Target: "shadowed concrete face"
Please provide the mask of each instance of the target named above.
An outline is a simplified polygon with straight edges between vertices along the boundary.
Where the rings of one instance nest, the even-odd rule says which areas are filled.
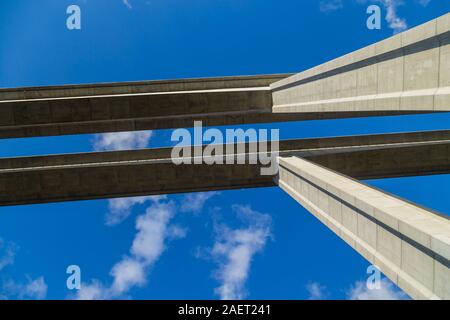
[[[285,75],[273,75],[256,77],[233,77],[202,79],[191,79],[167,81],[154,81],[110,84],[58,86],[54,87],[7,89],[0,90],[0,138],[72,134],[171,128],[192,126],[194,120],[204,120],[208,125],[217,124],[220,118],[222,122],[232,124],[237,123],[269,121],[293,118],[288,116],[271,116],[270,111],[272,103],[270,90],[268,86],[271,82],[282,79]]]
[[[174,165],[171,158],[171,148],[124,151],[15,158],[0,159],[0,205],[10,205],[133,196],[258,187],[275,186],[274,176],[261,175],[261,164],[222,164],[208,165],[204,164]],[[279,155],[284,156],[296,155],[322,163],[333,169],[344,169],[345,173],[357,178],[373,178],[425,174],[450,173],[450,131],[431,131],[425,132],[310,139],[281,141]],[[405,166],[399,165],[397,159],[416,159]],[[248,160],[250,145],[246,144],[243,150]],[[235,154],[239,149],[234,145]],[[218,156],[224,155],[218,152]]]
[[[126,131],[179,128],[193,126],[194,121],[203,121],[203,126],[214,126],[306,120],[313,120],[369,116],[383,116],[416,113],[420,112],[377,111],[353,112],[354,111],[317,113],[281,114],[272,113],[272,95],[269,84],[287,75],[270,75],[265,76],[218,78],[163,81],[152,81],[140,83],[125,83],[94,85],[82,85],[38,88],[0,89],[0,138],[9,138]]]
[[[450,220],[446,217],[439,215],[340,174],[300,158],[279,158],[280,170],[278,185],[371,263],[379,267],[384,274],[414,299],[450,299]]]

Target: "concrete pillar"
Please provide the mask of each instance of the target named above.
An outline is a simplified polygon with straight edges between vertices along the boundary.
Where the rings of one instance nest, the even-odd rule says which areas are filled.
[[[297,157],[279,158],[280,169],[278,185],[371,263],[377,265],[384,274],[414,299],[450,299],[450,221],[448,217],[430,211],[338,173]]]

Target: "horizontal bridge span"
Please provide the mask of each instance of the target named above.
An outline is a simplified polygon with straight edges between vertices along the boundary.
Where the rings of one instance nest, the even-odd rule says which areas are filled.
[[[175,165],[170,158],[171,148],[43,156],[0,159],[0,206],[94,199],[218,190],[275,186],[274,176],[261,176],[261,164],[223,164],[208,165],[204,164],[189,164]],[[355,178],[377,178],[450,172],[450,131],[430,131],[422,132],[307,139],[280,141],[279,156],[299,156],[326,166],[335,170],[341,170],[346,174]],[[244,144],[244,154],[249,157],[250,144]],[[237,144],[233,148],[237,156]],[[407,158],[409,163],[403,163]]]
[[[14,138],[107,132],[130,131],[192,127],[195,120],[202,121],[204,126],[213,126],[325,119],[370,116],[379,116],[403,114],[412,112],[373,111],[357,112],[349,111],[337,112],[286,114],[272,113],[272,95],[270,84],[287,77],[287,74],[272,75],[213,78],[118,83],[89,85],[79,85],[10,89],[0,89],[0,138]]]
[[[0,138],[8,138],[161,129],[192,127],[194,120],[201,120],[205,126],[213,126],[358,117],[396,115],[450,111],[450,13],[439,18],[385,40],[295,75],[283,74],[252,76],[95,84],[8,89],[0,89]]]
[[[237,123],[250,119],[266,116],[270,111],[272,103],[269,84],[287,75],[269,75],[265,76],[234,77],[157,81],[116,83],[91,85],[77,85],[0,90],[0,137],[5,138],[121,131],[157,129],[192,126],[194,120],[204,120],[222,118],[224,122]]]
[[[323,162],[325,160],[320,160],[319,156],[323,155],[345,153],[368,150],[394,148],[410,146],[414,147],[424,143],[427,144],[444,144],[450,142],[450,130],[438,130],[434,131],[408,132],[384,134],[377,134],[353,136],[345,136],[283,140],[279,142],[280,155],[286,156],[292,154],[306,158],[313,157]],[[168,147],[166,148],[160,148],[117,151],[93,152],[70,154],[61,154],[40,156],[0,158],[0,173],[16,169],[21,171],[39,167],[64,166],[80,165],[105,164],[115,162],[124,162],[152,160],[166,161],[170,160],[172,148]],[[246,143],[244,144],[235,144],[233,150],[238,150],[240,146],[245,146],[245,152],[248,151],[253,143]],[[267,148],[270,150],[271,145],[269,142]],[[334,164],[330,163],[326,166],[331,166]],[[227,149],[225,144],[223,149]]]

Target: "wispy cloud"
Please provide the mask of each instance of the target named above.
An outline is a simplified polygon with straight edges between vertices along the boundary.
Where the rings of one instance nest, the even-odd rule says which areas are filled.
[[[140,260],[142,260],[146,264],[150,264],[156,261],[164,250],[165,248],[164,242],[167,237],[167,226],[175,214],[175,205],[172,201],[165,203],[157,203],[148,208],[146,214],[137,218],[136,227],[138,232],[133,242],[131,253]]]
[[[406,30],[408,27],[407,23],[405,19],[399,17],[397,13],[397,9],[399,5],[403,4],[404,3],[400,0],[377,0],[379,1],[383,4],[387,12],[386,16],[385,18],[388,24],[389,28],[391,28],[394,32],[394,34]]]
[[[45,299],[47,293],[48,287],[43,276],[36,279],[33,279],[27,276],[27,281],[24,283],[19,283],[12,280],[8,280],[3,284],[1,296],[6,299],[31,300],[35,299],[40,300]]]
[[[356,281],[351,287],[344,291],[348,300],[406,300],[410,299],[407,294],[406,294],[387,278],[382,278],[379,284],[379,288],[375,288],[369,289],[366,282],[362,280]],[[313,300],[320,300],[327,299],[330,295],[326,286],[316,282],[311,282],[306,285],[306,289],[309,295],[308,299]]]
[[[405,300],[410,298],[403,292],[399,289],[387,278],[382,278],[380,284],[380,288],[376,288],[370,289],[367,286],[365,281],[358,281],[348,290],[347,295],[348,300]]]
[[[25,284],[9,278],[5,278],[0,286],[0,300],[11,299],[45,299],[48,288],[43,276],[33,279],[27,275]],[[0,271],[8,266],[13,265],[19,246],[12,242],[8,242],[0,238]]]
[[[336,11],[343,8],[343,4],[342,0],[324,0],[320,2],[320,11],[326,13]]]
[[[120,198],[112,199],[108,200],[108,211],[105,217],[105,223],[110,226],[118,224],[125,220],[131,213],[131,209],[136,205],[145,203],[149,201],[156,202],[167,199],[167,196],[163,195],[159,196],[148,196],[138,197]]]
[[[398,33],[407,29],[408,25],[406,19],[402,18],[398,15],[398,7],[404,4],[402,0],[351,0],[366,6],[369,3],[377,3],[382,4],[386,11],[385,19],[388,24],[388,27],[394,31],[394,34]],[[320,2],[320,12],[328,13],[339,10],[344,8],[344,4],[343,0],[324,0]],[[415,0],[423,6],[427,6],[431,0]]]
[[[219,287],[215,290],[222,300],[244,299],[247,294],[245,284],[249,274],[252,260],[255,254],[263,250],[271,231],[271,218],[269,215],[257,212],[246,206],[234,205],[233,209],[238,216],[246,222],[248,226],[244,228],[232,229],[225,225],[218,226],[215,243],[211,251],[212,256],[218,261],[219,267],[215,274],[217,279],[221,282]]]
[[[6,242],[2,239],[0,237],[0,271],[4,268],[9,265],[12,265],[14,262],[15,256],[19,247],[15,244],[10,242]]]
[[[125,4],[128,8],[129,9],[131,10],[132,8],[132,4],[131,6],[130,0],[122,0],[123,4]]]
[[[394,34],[401,32],[407,29],[408,25],[406,19],[402,18],[398,15],[398,7],[404,4],[403,0],[357,0],[358,3],[365,4],[369,2],[374,3],[378,3],[382,5],[386,11],[385,19],[388,24],[388,27],[394,31]],[[432,0],[418,0],[422,5],[426,6]]]
[[[78,298],[83,299],[103,299],[119,297],[127,293],[131,287],[144,285],[149,267],[155,263],[165,249],[165,244],[168,234],[168,225],[175,212],[174,203],[156,203],[149,207],[144,215],[138,217],[136,223],[137,232],[130,250],[130,255],[125,257],[114,266],[111,271],[113,282],[109,288],[105,288],[100,282],[95,281],[90,285],[83,285],[79,293]]]
[[[416,0],[420,3],[419,4],[425,7],[432,1],[430,0]]]
[[[328,297],[328,293],[326,287],[317,282],[311,282],[307,284],[306,288],[309,294],[309,300],[322,300],[327,298]]]
[[[81,289],[77,292],[77,294],[75,298],[79,300],[98,300],[107,299],[109,295],[109,288],[104,287],[102,283],[101,282],[97,280],[93,280],[90,284],[82,284],[82,285]]]
[[[181,201],[181,211],[184,212],[188,212],[197,213],[201,211],[202,211],[203,207],[207,200],[208,200],[214,196],[220,194],[217,192],[200,192],[196,193],[192,193],[185,196]]]
[[[96,134],[92,142],[93,148],[96,151],[104,151],[125,150],[140,149],[148,147],[151,138],[154,132],[151,131],[138,131],[134,132],[122,132],[112,133]]]
[[[145,214],[139,216],[136,220],[136,227],[137,231],[128,255],[123,258],[112,267],[110,274],[112,278],[112,282],[110,286],[105,285],[98,280],[94,280],[89,283],[83,283],[75,298],[82,300],[95,300],[119,298],[125,296],[132,287],[140,287],[146,284],[149,272],[151,268],[159,259],[162,254],[166,249],[168,240],[180,239],[186,236],[186,229],[171,223],[177,212],[177,207],[174,201],[167,201],[167,196],[151,196],[149,197],[140,197],[117,199],[112,199],[109,204],[110,214],[108,221],[110,223],[116,223],[128,215],[134,205],[143,204],[148,201],[152,202],[151,206],[147,208]],[[217,193],[212,192],[210,193],[201,193],[194,195],[188,195],[186,199],[192,203],[188,206],[181,206],[182,210],[187,211],[197,212],[203,208],[206,201]]]
[[[102,299],[110,299],[124,296],[131,288],[143,286],[146,283],[149,270],[160,257],[166,248],[166,242],[172,238],[178,238],[184,235],[182,231],[177,227],[170,226],[170,223],[176,212],[175,204],[172,202],[156,202],[146,210],[146,213],[138,217],[136,223],[137,232],[130,249],[130,253],[112,267],[110,274],[113,279],[111,286],[107,287],[97,280],[92,281],[90,284],[83,284],[76,297],[81,300]]]

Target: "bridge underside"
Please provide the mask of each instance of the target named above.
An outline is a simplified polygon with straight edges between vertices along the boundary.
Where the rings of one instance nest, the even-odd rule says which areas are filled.
[[[219,126],[230,125],[344,118],[371,116],[383,116],[420,113],[422,111],[397,111],[385,110],[357,112],[350,111],[338,112],[306,112],[295,114],[272,113],[272,93],[269,85],[278,80],[283,79],[289,75],[269,75],[262,76],[232,77],[141,82],[114,84],[80,85],[34,88],[8,89],[0,89],[0,138],[15,138],[108,132],[131,131],[191,127],[195,121],[203,121],[203,126]]]
[[[450,298],[450,222],[448,218],[368,186],[356,180],[450,173],[450,130],[280,141],[279,152],[271,154],[278,160],[279,175],[262,175],[260,164],[190,164],[174,165],[171,156],[171,148],[0,159],[0,206],[204,191],[279,186],[370,262],[380,267],[381,271],[413,298]],[[11,89],[0,89],[0,139],[57,135],[191,127],[194,121],[203,120],[203,126],[211,126],[408,114],[450,111],[450,13],[420,26],[295,75],[278,75],[179,80]],[[233,145],[233,156],[248,159],[253,154],[254,144]],[[223,152],[217,150],[216,160],[225,158]],[[193,160],[187,154],[185,160]]]
[[[0,159],[0,205],[13,205],[147,195],[276,186],[275,177],[262,175],[260,164],[218,164],[213,165],[201,164],[187,164],[175,165],[172,160],[169,148],[125,151],[59,155],[20,158]],[[299,156],[358,179],[371,179],[417,175],[450,173],[450,131],[432,131],[426,132],[293,140],[281,141],[279,156]],[[250,145],[246,143],[245,148],[247,158]],[[237,146],[233,146],[233,150],[237,154]],[[216,156],[221,157],[220,151]]]

